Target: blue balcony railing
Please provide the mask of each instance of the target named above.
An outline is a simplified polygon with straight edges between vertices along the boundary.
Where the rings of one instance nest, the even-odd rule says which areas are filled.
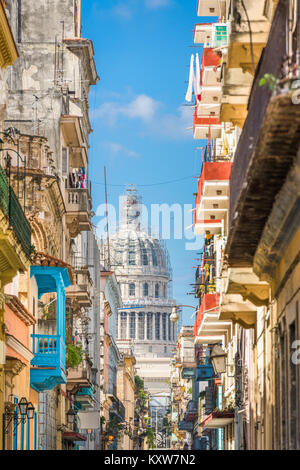
[[[32,349],[34,356],[31,362],[31,374],[30,379],[31,385],[36,391],[50,390],[59,384],[67,383],[66,372],[65,318],[65,288],[70,285],[69,277],[67,268],[57,267],[31,266],[31,276],[35,277],[38,287],[39,299],[43,294],[55,292],[57,295],[56,328],[57,335],[42,334],[42,333],[32,335],[33,345]]]

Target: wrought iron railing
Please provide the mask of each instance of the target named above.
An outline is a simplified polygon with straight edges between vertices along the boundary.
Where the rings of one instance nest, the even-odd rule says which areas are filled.
[[[15,233],[18,240],[21,244],[23,249],[27,256],[29,256],[31,252],[31,228],[29,223],[13,189],[9,184],[7,177],[2,167],[0,167],[0,206],[4,214],[8,217],[10,226],[12,227]]]

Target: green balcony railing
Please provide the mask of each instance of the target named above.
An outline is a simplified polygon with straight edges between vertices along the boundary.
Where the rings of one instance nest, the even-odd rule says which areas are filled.
[[[21,244],[23,249],[27,256],[29,256],[31,252],[31,229],[30,224],[27,219],[23,210],[13,189],[9,184],[6,174],[2,167],[0,167],[0,207],[5,215],[9,218],[9,224],[13,229],[15,233],[17,238]]]

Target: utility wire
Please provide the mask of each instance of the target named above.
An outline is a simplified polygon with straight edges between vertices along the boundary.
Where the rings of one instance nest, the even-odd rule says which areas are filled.
[[[160,185],[169,184],[173,183],[178,182],[192,178],[195,178],[195,176],[193,175],[182,178],[173,180],[171,180],[157,183],[145,184],[138,184],[139,187],[145,187],[156,186]],[[126,185],[124,184],[109,184],[106,186],[123,187]],[[103,182],[98,182],[92,181],[93,184],[97,184],[104,185],[106,184]]]

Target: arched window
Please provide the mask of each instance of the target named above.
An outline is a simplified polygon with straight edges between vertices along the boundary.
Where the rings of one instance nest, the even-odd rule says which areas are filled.
[[[136,316],[135,312],[131,312],[130,315],[130,339],[135,339],[136,333]]]
[[[143,293],[144,297],[147,297],[149,294],[149,290],[148,283],[144,283],[143,289]]]
[[[163,313],[162,318],[162,338],[165,342],[167,339],[167,314],[165,313]]]
[[[144,313],[140,312],[138,314],[138,339],[140,340],[144,340]]]
[[[155,338],[156,340],[160,340],[160,313],[155,313]]]
[[[147,340],[152,340],[153,338],[153,314],[149,312],[148,314],[147,312]]]
[[[155,284],[155,298],[159,298],[159,284],[157,284],[159,283]]]
[[[134,283],[130,283],[129,286],[129,296],[135,296],[135,285]]]
[[[167,297],[166,292],[167,292],[166,285],[167,284],[164,284],[163,289],[163,295],[165,299]]]
[[[119,337],[122,339],[126,339],[127,331],[127,313],[125,312],[121,312],[120,317],[119,333]]]

